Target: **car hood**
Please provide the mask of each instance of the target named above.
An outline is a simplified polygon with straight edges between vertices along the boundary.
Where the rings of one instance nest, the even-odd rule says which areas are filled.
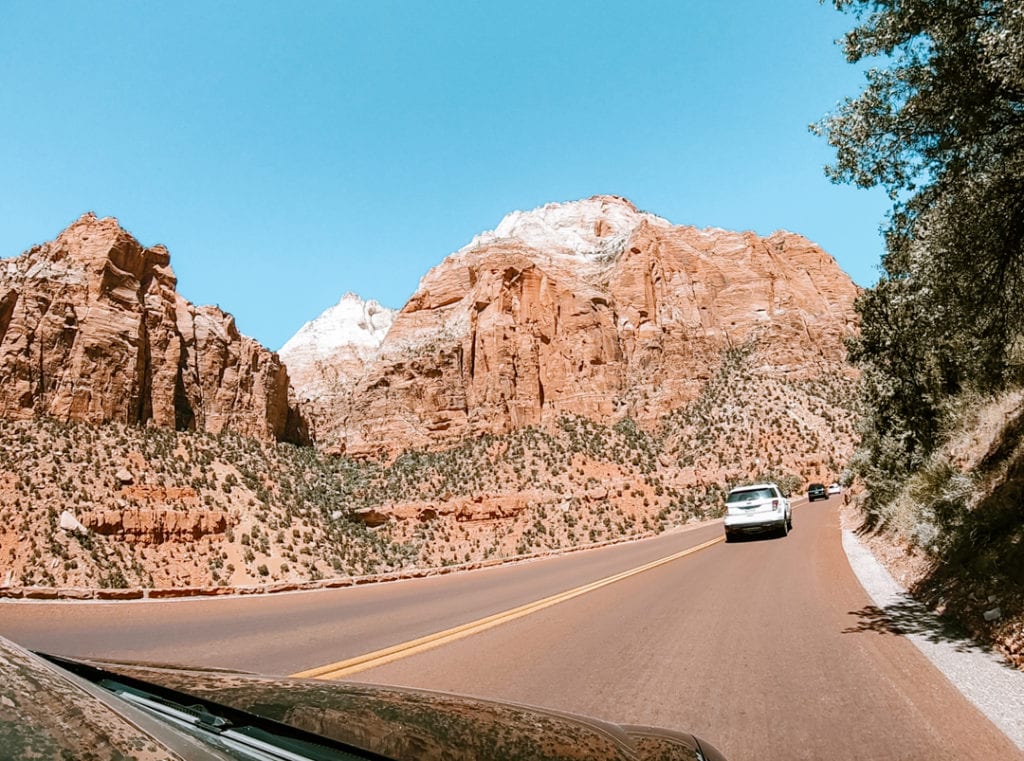
[[[527,759],[668,760],[675,759],[722,759],[715,749],[689,734],[663,729],[624,725],[528,706],[398,687],[271,677],[238,672],[82,659],[75,662],[188,695],[368,750],[391,759],[437,759],[474,761]],[[96,752],[96,747],[124,748],[126,758],[174,758],[147,727],[131,720],[92,685],[0,638],[0,747],[40,751],[43,757],[57,756],[61,750]],[[121,758],[117,753],[97,758]]]
[[[10,642],[0,638],[0,746],[5,758],[91,758],[100,761],[129,758],[144,761],[182,758],[159,741],[154,739],[124,715],[111,707],[85,683]]]

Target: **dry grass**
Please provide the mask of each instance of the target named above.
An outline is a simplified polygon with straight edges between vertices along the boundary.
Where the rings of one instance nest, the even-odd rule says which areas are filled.
[[[1017,389],[989,399],[967,394],[951,403],[948,413],[946,444],[901,487],[895,499],[880,508],[878,522],[870,539],[876,553],[914,594],[970,631],[973,635],[1001,650],[1011,662],[1024,669],[1024,428],[1024,391]],[[998,609],[999,615],[987,621],[984,612]]]

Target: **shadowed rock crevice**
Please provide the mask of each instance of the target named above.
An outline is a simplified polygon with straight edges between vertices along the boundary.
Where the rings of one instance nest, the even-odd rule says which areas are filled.
[[[601,196],[508,215],[494,231],[483,233],[427,273],[378,345],[362,354],[358,368],[345,359],[346,394],[333,393],[324,372],[311,372],[317,357],[309,331],[304,345],[297,335],[282,352],[303,382],[297,389],[299,398],[308,401],[318,441],[332,450],[360,456],[450,446],[470,436],[507,433],[531,425],[553,426],[563,415],[580,415],[602,423],[629,416],[651,431],[665,415],[699,398],[704,382],[718,371],[728,350],[757,341],[763,374],[781,377],[824,378],[846,372],[844,339],[857,330],[853,303],[858,290],[830,256],[802,236],[780,231],[768,236],[680,226],[640,211],[623,198]],[[465,401],[458,409],[449,404],[453,397]]]
[[[0,274],[0,402],[0,416],[21,418],[44,415],[67,421],[102,423],[112,421],[155,425],[181,430],[200,429],[215,433],[228,430],[263,439],[281,439],[302,434],[303,427],[288,400],[288,374],[276,355],[236,330],[233,317],[214,307],[194,307],[177,294],[168,251],[161,246],[145,248],[111,218],[99,219],[88,213],[70,226],[56,240],[8,260]]]
[[[18,298],[18,294],[14,289],[4,294],[0,299],[0,345],[2,345],[12,319],[13,314]]]

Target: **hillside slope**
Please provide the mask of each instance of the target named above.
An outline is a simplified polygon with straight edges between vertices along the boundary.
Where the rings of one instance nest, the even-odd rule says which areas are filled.
[[[665,414],[695,400],[728,351],[755,342],[759,377],[816,379],[846,372],[843,339],[857,330],[853,304],[858,290],[830,256],[802,237],[781,231],[763,239],[755,234],[677,227],[616,197],[601,196],[508,215],[495,230],[481,235],[426,274],[374,353],[364,353],[362,372],[345,371],[347,383],[334,390],[297,384],[298,393],[314,410],[316,439],[329,450],[363,456],[449,446],[472,435],[506,433],[528,425],[552,426],[563,415],[579,415],[604,424],[630,418],[650,433]],[[293,363],[292,374],[299,379],[308,376],[302,363]]]
[[[877,522],[860,526],[860,532],[897,577],[912,593],[980,640],[992,644],[1020,668],[1024,668],[1024,390],[1013,389],[990,399],[969,393],[950,403],[947,442],[901,488],[896,498],[881,508]]]
[[[19,594],[22,586],[93,588],[230,588],[255,584],[283,584],[496,560],[643,535],[721,514],[724,490],[737,481],[775,479],[800,485],[805,479],[833,480],[849,456],[854,436],[853,380],[841,373],[819,380],[760,377],[755,346],[733,351],[693,403],[672,412],[649,434],[629,417],[609,426],[581,416],[562,415],[553,427],[529,426],[504,434],[483,434],[442,450],[404,452],[391,462],[359,460],[231,434],[187,433],[115,424],[64,423],[50,419],[0,420],[0,594]],[[777,409],[780,398],[799,406]]]

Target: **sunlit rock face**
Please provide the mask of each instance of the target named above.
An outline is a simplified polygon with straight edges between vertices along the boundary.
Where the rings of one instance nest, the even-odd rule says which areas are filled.
[[[506,432],[517,427],[551,423],[563,414],[578,414],[609,423],[626,416],[653,427],[661,416],[695,398],[729,349],[756,344],[756,359],[766,371],[809,377],[845,362],[844,338],[857,330],[853,304],[858,289],[828,254],[803,237],[783,230],[764,238],[752,233],[676,226],[617,197],[601,196],[512,214],[429,271],[376,347],[354,345],[358,367],[339,359],[335,382],[321,366],[311,381],[304,370],[294,369],[299,396],[317,404],[316,437],[326,447],[358,455],[443,445],[473,434]]]
[[[144,247],[112,218],[99,218],[87,213],[51,242],[34,248],[15,258],[0,260],[0,417],[23,418],[44,415],[64,420],[97,423],[109,421],[211,432],[232,431],[264,439],[301,440],[302,423],[288,401],[289,385],[287,371],[276,355],[237,331],[233,317],[213,306],[194,306],[178,294],[167,248],[160,246]]]
[[[338,303],[313,320],[305,324],[280,350],[281,359],[287,365],[292,382],[306,400],[328,397],[360,374],[367,360],[377,355],[377,350],[394,321],[397,310],[389,309],[372,300],[365,301],[353,293],[346,293]]]

